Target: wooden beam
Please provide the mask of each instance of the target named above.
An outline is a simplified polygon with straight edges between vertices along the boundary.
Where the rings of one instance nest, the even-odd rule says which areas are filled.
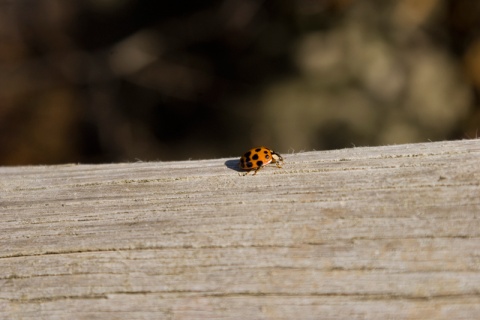
[[[236,168],[238,158],[195,161],[16,167],[0,167],[0,319],[11,319],[360,319],[475,319],[480,315],[480,140],[456,141],[285,154],[284,168],[267,167],[254,176],[240,176]]]

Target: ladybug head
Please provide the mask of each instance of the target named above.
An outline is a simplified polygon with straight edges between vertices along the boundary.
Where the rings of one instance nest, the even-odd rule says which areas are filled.
[[[277,153],[272,150],[271,152],[272,154],[273,162],[283,162],[283,157],[279,154]]]

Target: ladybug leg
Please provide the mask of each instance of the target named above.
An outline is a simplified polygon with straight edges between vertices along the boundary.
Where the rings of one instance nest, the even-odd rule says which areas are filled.
[[[261,168],[263,168],[263,166],[259,166],[255,171],[253,174],[253,175],[257,175],[256,174]]]

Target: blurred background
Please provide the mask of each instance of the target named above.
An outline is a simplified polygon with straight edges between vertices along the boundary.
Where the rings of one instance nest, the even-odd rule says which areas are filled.
[[[264,1],[258,0],[186,1],[90,0],[0,0],[0,165],[11,165],[173,160],[238,157],[251,147],[265,145],[281,153],[430,141],[477,138],[480,134],[480,1],[464,0],[369,0],[290,0]]]

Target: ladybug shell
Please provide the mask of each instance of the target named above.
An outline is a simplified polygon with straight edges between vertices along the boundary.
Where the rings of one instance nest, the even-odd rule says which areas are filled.
[[[252,148],[243,155],[240,159],[240,168],[246,170],[258,169],[270,163],[274,163],[284,160],[281,156],[272,150],[268,148],[262,146],[260,147]]]

